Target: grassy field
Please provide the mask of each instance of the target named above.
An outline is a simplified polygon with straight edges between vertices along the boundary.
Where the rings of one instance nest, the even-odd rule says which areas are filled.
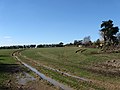
[[[78,50],[81,48],[75,47],[64,47],[62,48],[47,48],[33,49],[29,49],[22,52],[22,54],[21,59],[35,67],[42,72],[48,76],[53,78],[72,87],[76,89],[91,89],[105,90],[105,89],[109,90],[120,89],[119,85],[120,85],[119,71],[119,67],[116,66],[116,67],[111,64],[110,65],[107,63],[105,62],[112,62],[112,60],[117,60],[118,64],[119,63],[120,55],[120,53],[103,53],[98,49],[93,49],[87,48],[84,52],[80,53],[82,52],[75,53],[77,49]],[[45,65],[59,70],[60,71],[69,73],[69,74],[77,76],[82,77],[91,81],[92,83],[81,81],[74,78],[63,75],[51,70],[49,70],[36,64],[32,64],[34,63],[31,61],[35,61],[39,64]]]
[[[16,60],[14,59],[13,58],[11,55],[14,50],[0,50],[0,89],[5,88],[7,87],[5,87],[5,83],[8,79],[9,81],[10,76],[11,78],[12,73],[12,69],[15,67],[17,67]]]
[[[54,87],[49,85],[49,83],[43,80],[40,80],[39,77],[35,76],[37,75],[25,67],[18,61],[12,56],[13,52],[17,51],[18,50],[6,49],[7,50],[1,49],[0,52],[0,90],[57,90]],[[29,78],[31,77],[25,75],[29,75],[28,74],[36,80],[33,80]],[[26,84],[24,85],[21,84],[22,80],[24,84],[26,81]]]

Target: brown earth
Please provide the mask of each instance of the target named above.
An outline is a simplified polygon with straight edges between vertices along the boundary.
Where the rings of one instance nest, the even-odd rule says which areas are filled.
[[[95,73],[97,73],[107,76],[120,76],[120,60],[111,60],[104,62],[100,63],[90,66],[83,68],[85,69]]]
[[[93,73],[99,74],[110,77],[113,78],[111,77],[116,78],[114,77],[118,78],[120,75],[120,60],[111,60],[104,62],[92,65],[92,66],[85,67],[81,68],[89,71]],[[105,87],[105,90],[120,90],[120,82],[119,81],[113,82],[100,81],[96,80],[91,80],[91,83],[94,83],[100,86]]]
[[[4,86],[0,87],[0,90],[55,90],[59,89],[55,87],[48,82],[44,80],[43,80],[35,74],[33,72],[31,75],[31,71],[26,68],[18,62],[16,65],[16,66],[9,67],[9,65],[7,65],[6,69],[7,73],[9,70],[10,75],[9,73],[10,77],[8,81],[7,79],[6,82],[5,81]]]

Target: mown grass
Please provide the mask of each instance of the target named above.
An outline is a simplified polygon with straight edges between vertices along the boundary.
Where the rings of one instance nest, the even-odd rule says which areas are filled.
[[[34,60],[35,60],[40,63],[45,65],[61,70],[59,71],[67,72],[74,75],[90,79],[95,80],[97,80],[106,83],[116,83],[120,82],[120,78],[116,76],[111,77],[102,75],[103,74],[94,73],[88,70],[84,69],[84,67],[88,67],[103,62],[108,61],[106,60],[120,59],[120,53],[104,53],[103,55],[99,49],[95,49],[87,48],[87,50],[82,53],[78,52],[79,53],[75,53],[77,49],[78,50],[81,48],[75,47],[64,47],[62,48],[47,48],[33,49],[29,49],[22,52],[22,55],[26,56]],[[54,75],[54,77],[53,78],[57,79],[55,80],[59,80],[61,81],[66,79],[64,79],[60,80],[60,77],[54,78],[59,75]],[[70,81],[66,83],[68,84],[73,80],[69,80]],[[52,72],[50,71],[46,71],[47,72]],[[48,75],[51,76],[51,73]],[[98,52],[100,53],[102,54],[98,54]],[[42,73],[45,73],[45,70],[44,72]],[[76,83],[76,81],[73,82]]]
[[[15,50],[5,50],[1,49],[0,52],[0,64],[12,64],[16,63],[16,60],[12,58],[14,57],[11,56],[12,54]]]
[[[22,59],[21,60],[30,65],[33,67],[34,67],[42,73],[49,77],[50,77],[60,82],[73,88],[76,90],[89,90],[94,88],[96,90],[105,90],[104,87],[100,86],[102,87],[97,87],[97,85],[93,84],[93,83],[81,80],[76,79],[71,77],[69,77],[60,73],[56,72],[52,70],[47,69],[44,67],[38,65],[40,64],[35,64],[35,63],[28,60],[29,59],[24,60],[26,59],[20,56],[18,57]]]
[[[76,53],[74,52],[80,48],[74,48],[76,47],[70,48],[64,47],[66,48],[48,48],[34,49],[24,50],[26,51],[22,52],[22,55],[24,55],[43,64],[62,70],[62,71],[71,72],[75,74],[78,74],[79,76],[79,73],[76,73],[80,70],[81,72],[81,67],[87,66],[98,63],[103,62],[109,60],[116,59],[120,59],[120,53],[116,53],[112,54],[114,53],[106,54],[91,54],[91,52],[95,52],[95,53],[99,51],[98,49],[90,49],[90,48],[85,51],[86,52],[80,53]]]
[[[78,80],[74,78],[66,76],[64,76],[58,73],[51,70],[45,69],[47,68],[39,67],[38,68],[39,70],[48,76],[49,76],[54,79],[57,80],[62,83],[67,84],[71,87],[74,87],[72,88],[79,90],[77,89],[86,90],[92,88],[96,89],[97,90],[104,90],[104,88],[102,87],[97,87],[96,85],[92,84],[89,82]]]

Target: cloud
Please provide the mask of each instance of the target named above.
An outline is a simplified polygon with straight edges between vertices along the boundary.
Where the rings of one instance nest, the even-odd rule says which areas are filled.
[[[10,44],[13,40],[11,36],[4,36],[3,38],[4,42],[9,42]]]
[[[7,39],[11,39],[13,37],[9,36],[5,36],[2,38]]]

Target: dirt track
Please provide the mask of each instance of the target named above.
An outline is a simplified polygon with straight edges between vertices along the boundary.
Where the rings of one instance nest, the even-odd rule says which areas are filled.
[[[89,81],[93,84],[100,85],[98,86],[105,87],[106,90],[120,90],[119,82],[118,84],[113,84],[108,82],[104,82],[96,80],[88,79],[84,79],[80,77],[75,76],[75,77],[74,76],[60,71],[50,67],[46,66],[40,64],[34,60],[31,60],[31,59],[24,56],[23,57],[25,58],[30,61],[30,62],[36,64],[34,65],[38,64],[37,65],[39,64],[41,66],[51,70],[56,71],[59,73],[63,73],[61,74],[69,76],[75,78],[80,78],[80,80],[83,80],[84,82],[84,80],[89,82]],[[20,52],[19,54],[21,55]]]
[[[72,88],[69,87],[62,84],[63,84],[58,82],[48,77],[47,77],[44,74],[40,73],[39,71],[32,67],[30,66],[29,65],[23,62],[17,57],[17,54],[20,54],[19,50],[18,52],[15,52],[11,55],[17,59],[23,65],[30,69],[32,72],[34,72],[35,74],[38,75],[39,78],[41,79],[47,80],[47,83],[53,86],[56,86],[57,87],[57,89],[63,89],[63,90],[73,90]],[[38,90],[36,87],[38,86],[32,86],[32,87],[29,87],[29,90]],[[39,90],[47,90],[47,89],[39,89]],[[35,85],[38,85],[39,86],[39,84],[37,83]],[[34,89],[31,89],[31,88],[34,88]],[[43,84],[43,85],[45,85]],[[44,88],[45,88],[46,86]],[[49,90],[51,90],[49,89]],[[33,84],[34,85],[34,84]],[[53,89],[52,90],[53,90]]]
[[[10,64],[12,65],[8,64],[4,64],[0,66],[1,73],[4,67],[4,72],[10,73],[8,74],[10,78],[9,78],[4,82],[2,83],[4,83],[3,86],[0,86],[0,90],[57,90],[59,89],[53,86],[53,85],[42,79],[37,75],[29,70],[29,69],[24,66],[18,61],[17,60],[16,64]]]

